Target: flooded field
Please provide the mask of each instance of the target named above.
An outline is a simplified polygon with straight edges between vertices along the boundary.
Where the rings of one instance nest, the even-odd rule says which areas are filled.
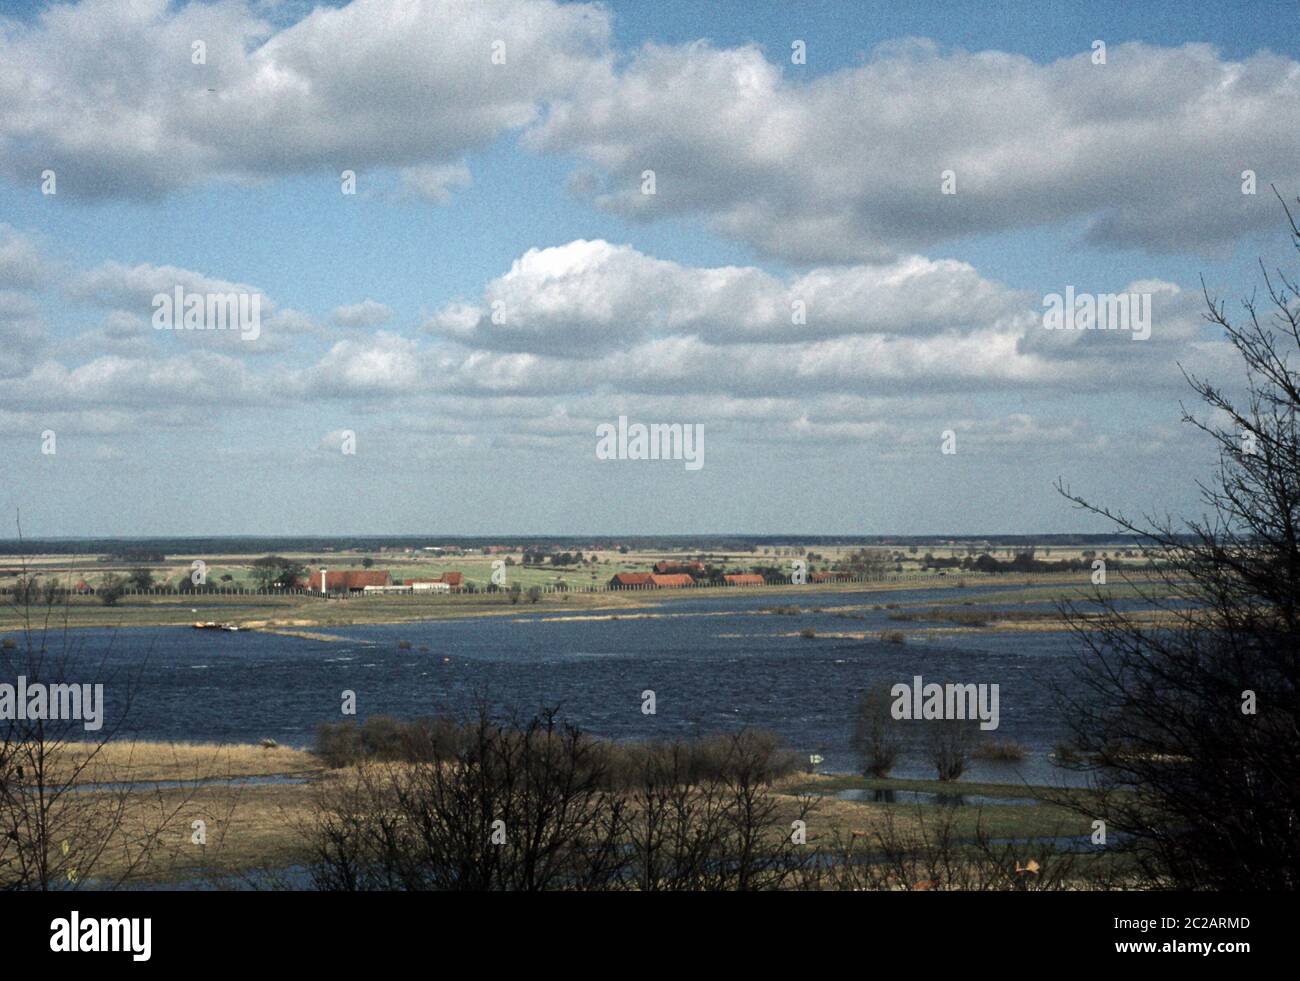
[[[952,590],[919,589],[890,593],[807,593],[795,603],[759,595],[682,598],[625,614],[558,615],[521,606],[517,615],[331,628],[332,641],[248,632],[230,634],[181,628],[96,628],[73,631],[47,640],[66,659],[68,680],[105,681],[108,728],[126,715],[121,734],[146,739],[254,742],[268,737],[290,746],[309,746],[318,723],[339,720],[344,691],[355,692],[358,718],[384,713],[406,718],[437,713],[465,714],[483,697],[496,707],[528,712],[540,706],[558,706],[562,715],[600,735],[623,739],[704,734],[751,726],[774,730],[796,751],[823,755],[822,770],[848,772],[855,765],[849,743],[855,701],[865,687],[914,679],[1000,685],[1000,724],[995,736],[1026,748],[1022,762],[976,761],[970,778],[1007,782],[1059,780],[1047,757],[1063,734],[1050,687],[1067,680],[1080,644],[1069,633],[983,630],[928,633],[925,619],[900,622],[890,616],[954,602]],[[929,776],[925,761],[910,753],[900,763],[896,776]],[[1050,604],[1023,598],[995,609],[1051,610]],[[642,692],[655,692],[655,715],[642,713]],[[903,643],[881,641],[880,632],[902,630]],[[996,587],[973,587],[968,598]]]

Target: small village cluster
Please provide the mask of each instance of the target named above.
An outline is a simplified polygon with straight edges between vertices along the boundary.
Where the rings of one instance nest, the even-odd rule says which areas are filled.
[[[756,573],[726,573],[721,576],[721,583],[709,576],[705,565],[698,561],[683,562],[661,561],[655,565],[652,572],[626,572],[615,574],[609,581],[608,586],[612,589],[639,589],[684,588],[699,585],[718,585],[742,587],[767,585],[768,581],[763,575]],[[810,581],[818,583],[846,580],[850,578],[847,573],[819,572],[809,577]]]
[[[401,593],[459,593],[467,590],[463,573],[456,571],[445,572],[436,578],[417,578],[395,580],[390,570],[328,570],[322,569],[302,577],[296,584],[297,588],[326,593],[382,594]],[[760,573],[723,573],[720,578],[699,561],[668,561],[658,561],[650,572],[621,572],[611,576],[606,585],[608,589],[669,589],[699,586],[720,586],[748,587],[768,585],[767,579]],[[847,572],[819,572],[810,575],[807,580],[815,584],[851,579]]]
[[[354,593],[444,593],[461,592],[465,586],[462,572],[446,572],[435,578],[413,578],[396,584],[390,571],[384,570],[343,570],[331,571],[322,569],[308,575],[297,584],[302,588],[327,593],[349,592]]]

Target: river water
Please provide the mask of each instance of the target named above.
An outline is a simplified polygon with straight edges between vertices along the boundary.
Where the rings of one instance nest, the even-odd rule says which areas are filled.
[[[976,762],[966,778],[1003,781],[1060,782],[1063,776],[1047,758],[1064,733],[1049,688],[1070,678],[1080,642],[1068,633],[976,631],[887,643],[874,638],[881,629],[911,631],[925,624],[894,622],[879,603],[917,611],[980,593],[982,586],[966,590],[800,593],[800,616],[765,614],[763,609],[795,603],[791,596],[720,594],[669,600],[610,619],[603,614],[561,614],[521,604],[515,615],[321,629],[345,640],[329,642],[250,632],[228,633],[181,628],[83,629],[47,641],[66,662],[66,681],[106,681],[107,727],[126,719],[118,734],[148,739],[250,742],[270,737],[285,745],[310,746],[317,724],[340,719],[343,691],[355,692],[358,718],[382,713],[407,718],[438,713],[465,714],[485,695],[494,705],[526,712],[546,704],[596,734],[622,739],[706,734],[752,726],[773,730],[798,752],[823,754],[822,771],[851,772],[855,763],[849,746],[855,700],[866,686],[910,682],[918,673],[927,681],[999,684],[1000,725],[995,735],[1021,743],[1029,753],[1021,764]],[[934,776],[920,754],[908,754],[894,772],[898,776]],[[799,637],[805,627],[819,634],[865,631],[868,640]],[[656,713],[642,713],[642,692],[655,692]],[[856,606],[850,619],[812,608]],[[995,603],[990,609],[1047,609],[1051,606]]]

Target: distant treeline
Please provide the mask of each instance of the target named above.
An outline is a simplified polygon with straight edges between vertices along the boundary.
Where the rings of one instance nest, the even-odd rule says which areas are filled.
[[[1093,552],[1084,552],[1082,558],[1049,561],[1035,558],[1033,550],[1017,553],[1013,558],[1003,561],[987,553],[959,558],[937,558],[927,552],[922,562],[922,569],[955,569],[984,573],[1025,572],[1043,573],[1056,572],[1090,571],[1097,554]],[[1111,569],[1125,566],[1125,556],[1111,552],[1104,560]],[[1127,557],[1131,563],[1142,562],[1141,550],[1127,550],[1131,552]]]
[[[116,548],[104,554],[104,560],[112,562],[139,563],[166,563],[166,553],[155,548],[143,547]]]

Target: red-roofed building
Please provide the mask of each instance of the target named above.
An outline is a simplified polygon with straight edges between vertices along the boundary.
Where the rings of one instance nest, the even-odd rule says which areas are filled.
[[[299,583],[300,587],[316,591],[331,592],[361,592],[368,586],[392,586],[392,576],[387,570],[343,570],[322,572],[318,570],[309,574],[305,581]]]
[[[766,584],[763,576],[758,574],[726,574],[722,577],[727,586],[761,586]]]
[[[613,576],[609,582],[609,588],[614,589],[643,588],[649,588],[653,586],[650,573],[618,573]]]
[[[680,588],[694,586],[694,578],[688,574],[681,573],[664,575],[652,574],[648,577],[655,588]]]
[[[456,571],[443,573],[438,578],[412,578],[405,581],[407,585],[430,584],[440,584],[448,586],[450,592],[460,592],[463,588],[463,573]]]
[[[839,582],[844,581],[851,581],[852,577],[850,573],[844,572],[814,572],[810,578],[813,583]]]

